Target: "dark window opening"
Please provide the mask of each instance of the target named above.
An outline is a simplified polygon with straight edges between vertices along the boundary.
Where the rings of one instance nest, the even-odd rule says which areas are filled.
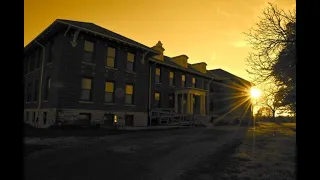
[[[47,122],[47,112],[43,112],[43,124],[46,124]]]
[[[156,68],[156,83],[161,83],[161,69],[160,68]]]
[[[132,115],[125,115],[125,125],[128,126],[133,126],[134,124],[134,116]]]
[[[135,55],[132,53],[128,52],[127,55],[127,70],[130,71],[135,71],[134,65],[135,63]]]
[[[106,82],[105,85],[105,102],[110,103],[114,102],[114,91],[115,87],[114,86],[114,82]]]
[[[111,67],[114,68],[115,66],[116,50],[116,49],[112,47],[108,47],[107,52],[106,65],[107,67]]]
[[[161,104],[160,100],[161,102],[161,94],[159,92],[155,92],[155,107],[160,108],[161,107],[160,102]]]
[[[175,75],[174,77],[174,72],[170,72],[169,77],[169,84],[173,86],[174,84],[175,86],[175,80],[174,82],[175,77],[174,79]]]
[[[94,43],[89,41],[85,41],[84,46],[84,58],[83,60],[84,62],[93,63],[93,57],[94,47]]]
[[[170,94],[168,97],[169,103],[169,108],[174,108],[174,94]]]
[[[74,122],[74,125],[81,126],[90,126],[91,124],[91,114],[89,113],[80,113],[77,121]]]
[[[133,85],[126,85],[126,92],[125,103],[127,104],[131,104],[129,105],[133,104],[134,100],[133,96],[134,92],[134,90]]]
[[[90,78],[82,78],[82,83],[81,88],[82,86],[81,95],[80,99],[83,100],[88,101],[92,100],[92,79]]]

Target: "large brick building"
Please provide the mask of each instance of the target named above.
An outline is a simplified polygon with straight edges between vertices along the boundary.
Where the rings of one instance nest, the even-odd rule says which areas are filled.
[[[249,118],[252,110],[246,110],[250,102],[248,98],[248,91],[251,87],[251,83],[220,69],[212,70],[207,70],[204,62],[189,64],[187,55],[180,55],[173,57],[164,56],[165,49],[160,41],[154,47],[149,47],[96,25],[92,23],[63,20],[58,19],[54,22],[24,48],[24,94],[24,105],[25,122],[40,127],[49,127],[57,121],[64,121],[89,125],[99,124],[112,125],[116,116],[118,124],[126,126],[146,126],[150,123],[149,112],[155,109],[171,109],[177,114],[196,114],[207,120],[213,117],[238,117],[244,115]],[[236,102],[245,102],[236,109],[230,112]]]

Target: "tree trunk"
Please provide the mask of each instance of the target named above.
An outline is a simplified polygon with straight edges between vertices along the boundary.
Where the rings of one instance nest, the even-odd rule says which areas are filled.
[[[274,122],[276,122],[275,113],[274,109],[273,111],[272,109],[272,117]]]

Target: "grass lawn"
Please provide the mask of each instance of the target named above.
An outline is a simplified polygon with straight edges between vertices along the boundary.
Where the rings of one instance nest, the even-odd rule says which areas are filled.
[[[288,128],[272,123],[260,123],[260,126],[253,130],[252,129],[248,131],[246,138],[243,143],[239,146],[234,154],[230,159],[226,168],[220,175],[221,179],[265,180],[291,180],[296,179],[296,172],[295,174],[296,166],[296,136],[295,132]],[[291,129],[293,126],[291,123],[290,125]]]
[[[264,122],[259,124],[254,131],[249,129],[245,138],[240,144],[235,142],[235,143],[227,145],[218,152],[208,156],[191,169],[190,168],[181,179],[188,180],[196,179],[207,180],[215,179],[216,180],[290,180],[294,180],[296,176],[295,170],[296,168],[296,148],[295,131],[291,130],[294,126],[290,123],[290,128],[287,128],[288,124],[284,126],[273,123],[268,123]]]

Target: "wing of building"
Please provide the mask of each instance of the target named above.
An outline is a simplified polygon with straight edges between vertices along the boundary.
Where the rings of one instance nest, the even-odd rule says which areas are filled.
[[[173,57],[169,57],[164,54],[165,49],[161,41],[150,47],[91,23],[57,19],[24,48],[24,114],[24,121],[39,128],[45,128],[58,123],[79,125],[84,126],[101,125],[107,127],[116,125],[124,127],[133,126],[149,126],[169,124],[191,117],[204,124],[210,123],[212,119],[217,118],[233,119],[238,118],[247,119],[251,117],[250,101],[248,91],[253,84],[245,80],[221,69],[211,70],[206,69],[207,64],[203,62],[192,64],[188,63],[188,56],[183,54]]]

